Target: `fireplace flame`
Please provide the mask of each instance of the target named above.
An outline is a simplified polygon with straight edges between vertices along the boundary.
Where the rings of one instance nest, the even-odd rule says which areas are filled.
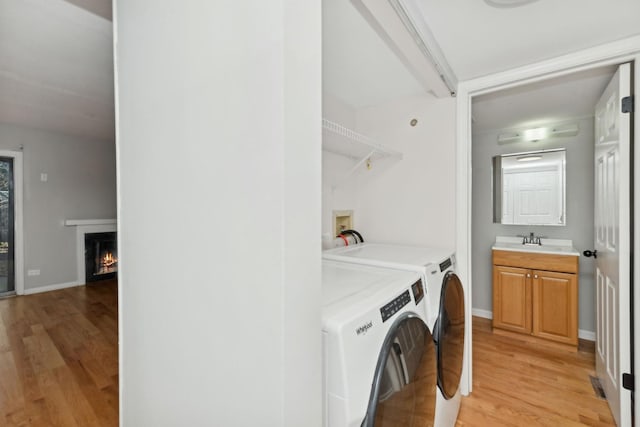
[[[117,258],[113,256],[114,255],[110,252],[106,252],[103,257],[101,261],[101,265],[104,267],[109,267],[117,263]]]

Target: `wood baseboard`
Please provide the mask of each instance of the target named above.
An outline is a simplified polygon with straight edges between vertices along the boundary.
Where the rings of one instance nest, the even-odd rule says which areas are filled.
[[[595,354],[595,341],[584,339],[579,339],[578,342],[578,351],[585,352],[587,352]]]
[[[531,335],[524,334],[500,329],[498,328],[492,328],[493,333],[498,335],[507,336],[524,342],[533,343],[537,345],[560,350],[566,350],[572,352],[578,352],[578,346],[551,341]]]

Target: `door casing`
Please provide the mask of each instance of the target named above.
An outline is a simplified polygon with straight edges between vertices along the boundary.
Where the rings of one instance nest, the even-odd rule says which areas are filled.
[[[23,221],[23,155],[22,151],[0,150],[0,157],[13,158],[14,200],[14,255],[15,293],[18,295],[24,295],[24,244]]]
[[[471,180],[472,154],[471,145],[472,137],[471,114],[473,97],[497,91],[542,81],[580,71],[629,62],[635,62],[633,92],[640,95],[640,35],[533,64],[507,71],[471,80],[460,82],[458,86],[456,109],[456,250],[458,261],[458,274],[466,287],[466,307],[468,319],[472,317],[472,306],[471,299],[473,282],[471,275],[472,185]],[[462,395],[472,392],[472,343],[471,328],[467,328],[465,339],[466,352],[469,356],[465,361],[461,385]],[[640,284],[640,227],[635,227],[633,241],[633,281]],[[640,174],[634,174],[634,203],[640,203]],[[640,114],[634,114],[634,140],[640,142]],[[640,344],[640,315],[634,317],[634,341]],[[632,311],[640,313],[640,292],[635,292]],[[634,207],[634,215],[633,222],[640,224],[640,207]],[[633,365],[640,367],[640,351],[635,351]],[[640,150],[634,150],[634,164],[640,165]],[[635,401],[635,413],[640,415],[640,401]],[[636,375],[635,388],[638,389],[639,379]]]

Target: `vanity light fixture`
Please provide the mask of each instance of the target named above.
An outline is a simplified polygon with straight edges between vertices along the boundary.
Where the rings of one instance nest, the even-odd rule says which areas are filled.
[[[543,127],[540,128],[528,129],[524,131],[524,140],[529,141],[536,142],[547,137],[548,129]]]
[[[574,136],[578,134],[579,130],[577,123],[567,124],[558,126],[554,126],[550,128],[550,135],[555,137],[560,136]]]
[[[549,138],[575,136],[579,133],[579,128],[577,123],[565,124],[534,128],[511,132],[503,133],[499,134],[497,138],[499,144],[528,141],[535,142]]]
[[[517,157],[516,161],[517,160],[519,162],[528,162],[532,161],[541,160],[542,158],[542,156],[536,155],[530,155],[532,156],[527,156]]]
[[[514,142],[520,141],[522,136],[520,133],[506,133],[504,134],[499,134],[497,139],[499,144],[509,143]]]

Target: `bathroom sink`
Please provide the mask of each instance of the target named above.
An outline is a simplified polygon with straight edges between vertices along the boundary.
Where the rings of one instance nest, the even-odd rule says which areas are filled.
[[[559,239],[541,239],[542,244],[522,244],[522,238],[506,236],[497,236],[492,249],[523,252],[555,254],[562,255],[570,255],[579,256],[579,252],[574,248],[571,240]]]

